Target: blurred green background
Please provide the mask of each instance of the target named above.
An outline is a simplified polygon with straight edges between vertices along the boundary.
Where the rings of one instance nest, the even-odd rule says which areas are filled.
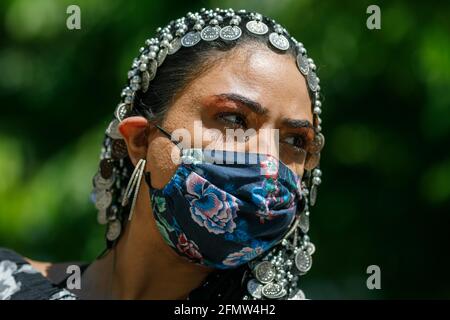
[[[31,258],[52,261],[93,260],[104,247],[103,228],[96,223],[96,211],[89,199],[91,179],[97,168],[103,132],[119,99],[128,68],[138,49],[157,27],[202,7],[219,7],[255,10],[272,17],[285,26],[307,49],[316,62],[325,99],[323,103],[323,128],[327,141],[322,156],[323,179],[316,206],[312,211],[310,237],[317,247],[313,269],[303,280],[303,289],[311,299],[358,298],[366,299],[393,298],[450,298],[450,216],[450,3],[395,1],[377,2],[289,0],[227,1],[96,1],[19,0],[0,1],[0,246],[9,247]],[[81,30],[68,30],[66,9],[72,3],[81,7]],[[377,3],[381,9],[381,30],[368,30],[366,7]],[[366,268],[373,263],[381,268],[381,290],[368,290]]]

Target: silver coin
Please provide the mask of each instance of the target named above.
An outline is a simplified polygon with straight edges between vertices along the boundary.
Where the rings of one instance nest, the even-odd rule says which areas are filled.
[[[311,255],[313,255],[315,251],[315,246],[312,242],[308,242],[306,245],[306,251]]]
[[[106,130],[106,134],[113,139],[123,139],[123,137],[118,129],[118,127],[120,123],[120,121],[116,119],[112,120],[114,121],[111,121]]]
[[[311,72],[308,73],[307,77],[307,81],[310,88],[314,93],[317,90],[319,81],[317,76],[316,73],[311,71]]]
[[[115,181],[115,176],[113,172],[113,175],[111,177],[106,179],[102,177],[100,172],[97,172],[97,173],[94,178],[94,184],[97,189],[103,190],[108,189],[112,187]]]
[[[254,270],[254,274],[257,280],[265,284],[270,282],[274,280],[276,275],[276,271],[274,267],[270,261],[261,261],[263,262],[258,263],[255,268]]]
[[[141,88],[144,93],[147,91],[150,83],[150,75],[148,71],[147,70],[142,73],[142,79]]]
[[[168,52],[168,48],[166,47],[164,47],[160,49],[157,56],[157,67],[161,66],[167,56]]]
[[[277,32],[272,32],[269,36],[269,40],[272,45],[276,48],[284,51],[288,49],[289,49],[289,42],[287,38],[284,35],[276,33]]]
[[[112,193],[108,191],[104,190],[98,190],[98,191],[95,196],[95,207],[99,210],[105,210],[109,207],[112,202]]]
[[[237,26],[230,26],[230,25],[221,29],[220,32],[219,36],[224,40],[230,41],[238,39],[241,35],[242,34],[242,30]]]
[[[169,47],[168,54],[171,55],[175,53],[180,49],[182,45],[181,43],[181,39],[178,37],[177,37],[171,41]]]
[[[302,55],[300,52],[297,56],[296,61],[297,61],[297,65],[301,73],[306,76],[308,74],[309,70],[309,63],[307,59],[306,55]]]
[[[262,295],[262,291],[263,285],[254,279],[251,279],[247,284],[247,289],[250,294],[251,295],[255,298],[257,299],[261,299]]]
[[[318,153],[323,149],[325,141],[325,139],[322,133],[319,133],[314,136],[314,138],[312,144],[308,150],[311,153]]]
[[[107,220],[112,221],[116,220],[117,219],[118,209],[116,205],[113,205],[107,210],[106,215],[107,213]]]
[[[108,223],[108,227],[107,231],[106,236],[109,241],[115,241],[119,236],[121,232],[121,224],[119,220],[115,220]]]
[[[296,294],[287,300],[305,300],[306,298],[304,292],[300,289],[295,293]]]
[[[190,47],[193,46],[198,43],[201,39],[200,32],[195,31],[191,31],[184,35],[181,41],[182,46],[186,47]]]
[[[97,214],[97,222],[102,225],[107,224],[108,222],[106,211],[107,210],[99,210]]]
[[[310,205],[313,206],[315,205],[317,197],[317,189],[318,189],[316,184],[313,184],[311,188],[310,195],[309,194],[310,201]]]
[[[115,111],[115,117],[120,121],[121,121],[125,118],[127,114],[129,109],[128,105],[124,103],[120,103],[117,107]]]
[[[305,273],[309,271],[311,269],[312,263],[312,259],[311,255],[307,252],[303,250],[302,250],[298,252],[295,257],[295,264],[297,268],[301,273]]]
[[[265,285],[264,285],[261,291],[263,296],[264,296],[269,299],[277,299],[283,297],[287,293],[285,289],[284,289],[282,285],[275,283],[269,283]]]
[[[207,41],[211,41],[216,40],[219,36],[221,28],[218,26],[207,26],[202,30],[200,35],[203,40]]]
[[[303,233],[307,233],[309,230],[309,216],[304,213],[303,212],[300,216],[299,225],[300,228]]]
[[[264,22],[260,21],[253,20],[248,22],[247,21],[246,27],[249,31],[255,34],[259,35],[263,35],[267,33],[269,29],[267,25]]]
[[[132,91],[132,93],[128,95],[126,95],[124,99],[125,103],[126,105],[127,103],[130,107],[130,109],[132,109],[134,105],[135,92]],[[131,87],[130,90],[132,90]]]

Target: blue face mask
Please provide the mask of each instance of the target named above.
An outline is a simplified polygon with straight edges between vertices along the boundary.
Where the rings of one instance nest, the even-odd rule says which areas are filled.
[[[152,207],[157,226],[166,243],[179,254],[198,264],[220,269],[233,268],[248,262],[267,251],[281,241],[294,220],[301,195],[301,178],[280,161],[270,156],[261,154],[210,150],[186,149],[182,151],[181,163],[170,181],[160,190],[152,187],[149,172],[145,177],[150,189]]]

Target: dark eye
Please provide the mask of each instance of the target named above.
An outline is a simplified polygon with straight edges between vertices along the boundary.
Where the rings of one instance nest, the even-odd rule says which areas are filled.
[[[294,135],[287,137],[282,141],[292,146],[296,151],[305,151],[307,146],[307,144],[304,137],[301,135]]]
[[[226,113],[220,113],[217,117],[218,120],[233,128],[247,128],[247,126],[246,121],[244,116],[238,113],[234,113],[228,112]]]

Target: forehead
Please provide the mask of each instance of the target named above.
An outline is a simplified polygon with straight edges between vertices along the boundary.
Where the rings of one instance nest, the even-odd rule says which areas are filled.
[[[307,119],[312,121],[311,102],[308,93],[305,79],[298,70],[294,57],[288,54],[279,54],[268,48],[253,47],[238,47],[214,64],[198,78],[193,83],[190,92],[197,97],[225,93],[236,93],[258,102],[264,107],[268,109],[271,115],[277,117],[286,117],[298,119]]]

